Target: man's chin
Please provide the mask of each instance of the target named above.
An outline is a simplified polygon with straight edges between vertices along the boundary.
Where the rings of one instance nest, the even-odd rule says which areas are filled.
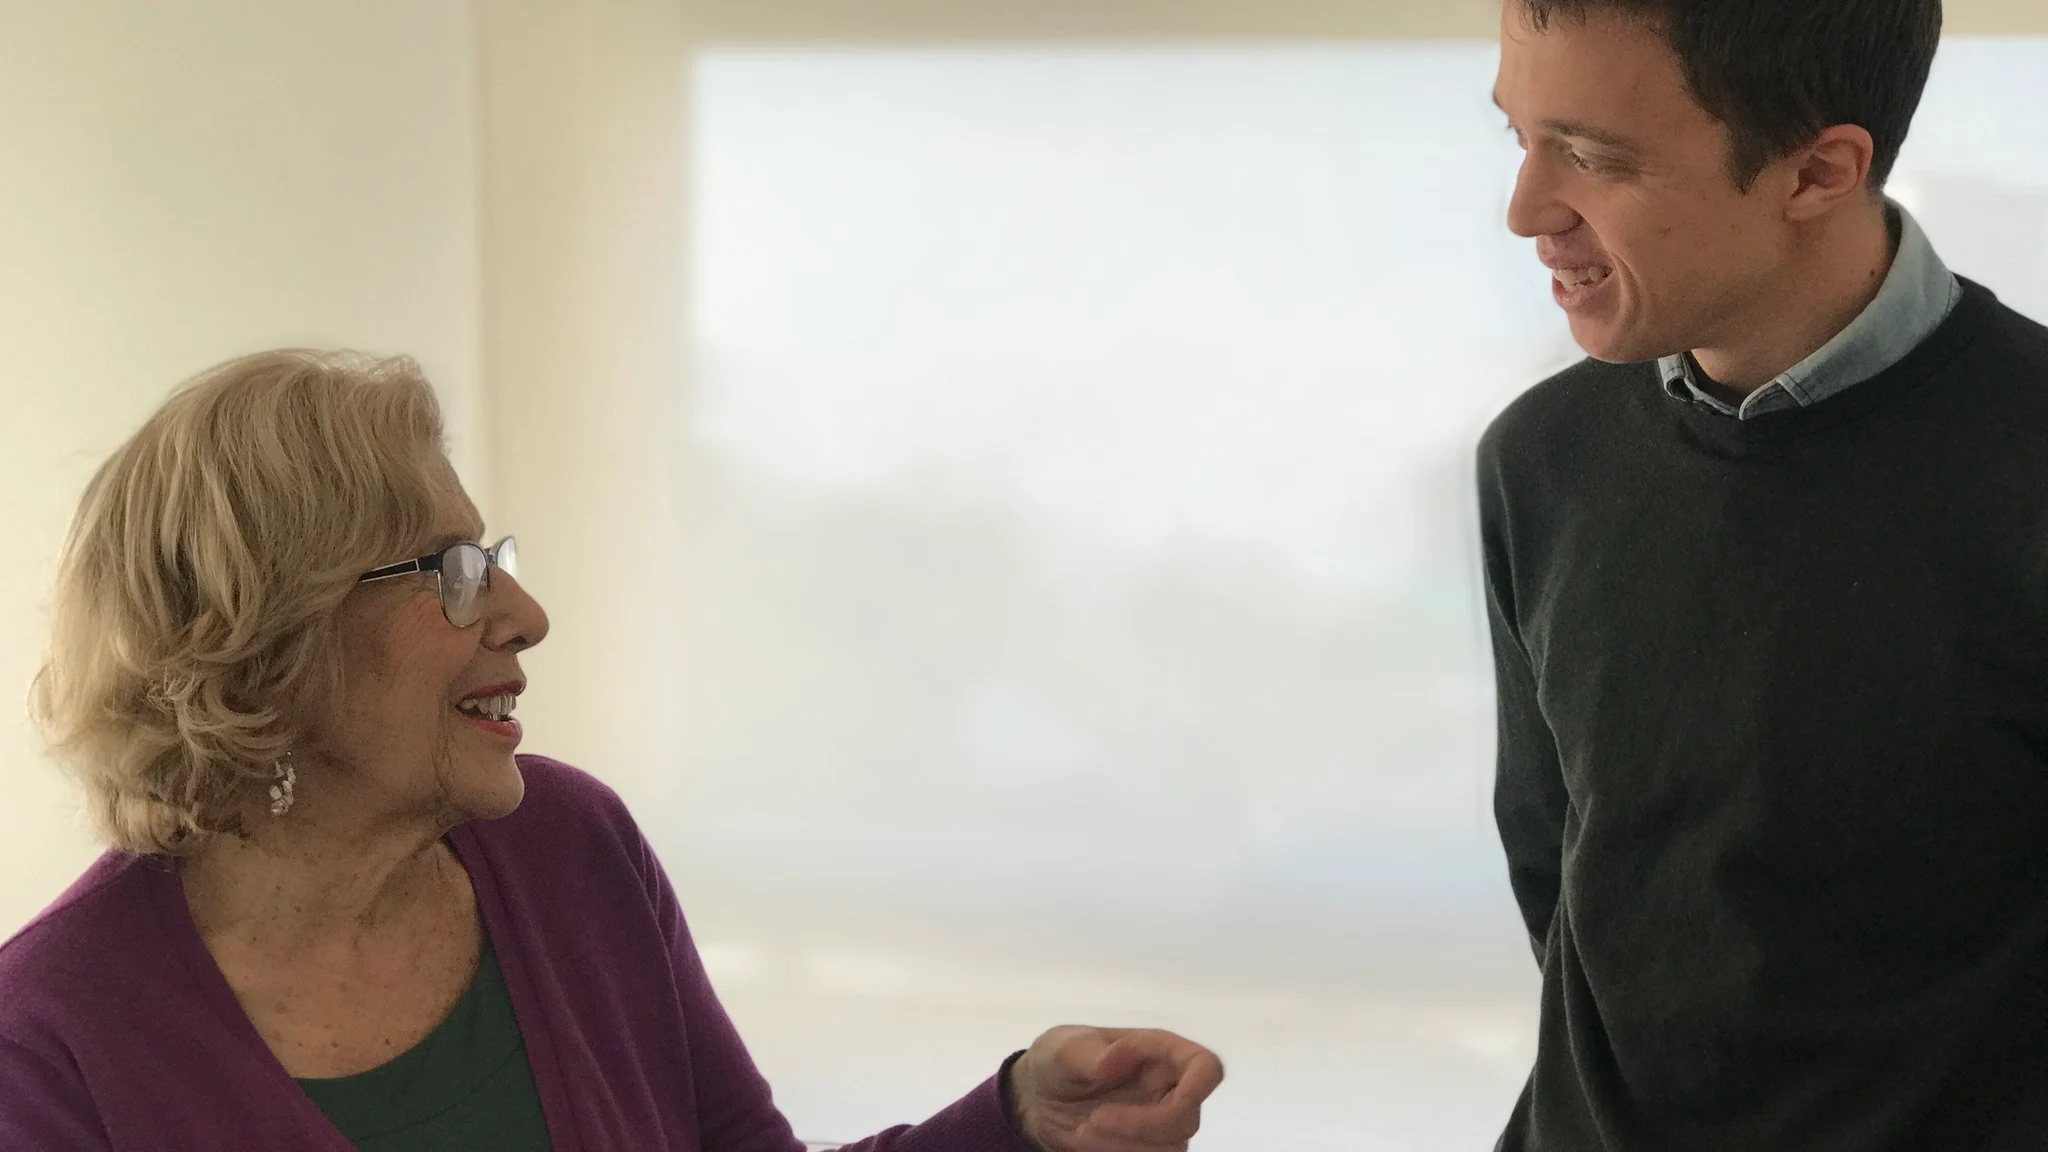
[[[1575,342],[1587,356],[1597,361],[1610,364],[1633,364],[1656,360],[1671,353],[1659,350],[1659,345],[1623,331],[1613,324],[1581,324],[1575,322],[1572,326],[1572,335]]]

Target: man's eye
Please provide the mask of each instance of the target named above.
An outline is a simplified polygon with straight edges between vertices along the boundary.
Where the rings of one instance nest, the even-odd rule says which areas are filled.
[[[1563,158],[1578,172],[1590,174],[1598,174],[1612,171],[1613,165],[1597,159],[1590,158],[1567,146],[1560,146],[1559,151]]]

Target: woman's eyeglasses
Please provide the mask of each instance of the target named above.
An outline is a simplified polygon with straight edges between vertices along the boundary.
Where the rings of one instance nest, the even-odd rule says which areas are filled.
[[[514,537],[507,536],[488,548],[473,542],[457,543],[439,552],[366,572],[359,577],[358,583],[385,579],[420,572],[434,572],[437,577],[439,599],[445,618],[454,626],[465,629],[481,617],[482,592],[491,586],[490,569],[498,568],[517,579],[517,551]]]

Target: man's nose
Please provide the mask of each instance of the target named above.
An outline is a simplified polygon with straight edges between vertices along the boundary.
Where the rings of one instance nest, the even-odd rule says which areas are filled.
[[[1569,232],[1579,224],[1581,218],[1560,197],[1539,156],[1526,154],[1518,170],[1514,190],[1508,206],[1507,223],[1511,231],[1524,238],[1535,238]]]

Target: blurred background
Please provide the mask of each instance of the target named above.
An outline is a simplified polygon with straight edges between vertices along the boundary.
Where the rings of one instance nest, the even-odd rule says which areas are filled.
[[[1195,1146],[1208,1152],[1381,1152],[1490,1147],[1532,1058],[1536,978],[1490,822],[1491,697],[1468,472],[1476,435],[1509,397],[1577,357],[1531,253],[1501,222],[1517,155],[1491,102],[1495,0],[868,0],[0,0],[0,768],[0,937],[48,903],[95,851],[24,715],[62,533],[88,474],[180,378],[234,354],[281,344],[343,345],[419,357],[441,390],[457,465],[494,527],[519,533],[527,583],[554,615],[554,636],[529,658],[528,748],[573,760],[622,790],[665,858],[721,991],[801,1134],[829,1143],[930,1114],[1055,1022],[1166,1025],[1218,1047],[1232,1071]],[[1951,264],[2037,317],[2048,303],[2048,11],[2031,0],[1951,0],[1950,37],[1894,185]]]

